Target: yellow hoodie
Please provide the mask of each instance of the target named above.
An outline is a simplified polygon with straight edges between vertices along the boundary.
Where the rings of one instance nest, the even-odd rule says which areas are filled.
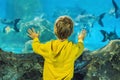
[[[43,56],[43,57],[45,60],[44,64],[43,77],[44,80],[71,80],[73,76],[74,70],[74,61],[80,56],[83,51],[84,47],[83,42],[81,41],[76,44],[72,44],[74,43],[68,41],[68,40],[63,41],[57,40],[53,40],[44,44],[40,43],[39,39],[37,38],[36,37],[33,41],[32,46],[34,52],[42,56]]]

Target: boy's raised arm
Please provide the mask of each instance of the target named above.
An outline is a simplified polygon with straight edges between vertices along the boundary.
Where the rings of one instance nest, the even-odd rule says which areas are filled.
[[[78,37],[78,42],[83,42],[86,35],[86,30],[82,30]]]
[[[49,43],[45,44],[40,43],[39,38],[38,40],[39,33],[36,33],[33,27],[32,29],[28,29],[28,36],[32,38],[33,39],[32,46],[34,52],[44,57],[45,57],[48,55],[47,52],[48,54],[47,50],[48,52],[48,47]]]
[[[78,54],[76,54],[76,59],[81,55],[84,49],[84,45],[83,42],[86,35],[86,30],[82,30],[78,37],[78,41],[77,45],[79,49],[78,52]]]

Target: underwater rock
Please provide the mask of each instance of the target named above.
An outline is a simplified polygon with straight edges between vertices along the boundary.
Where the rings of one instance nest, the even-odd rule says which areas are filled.
[[[88,66],[88,71],[85,76],[84,79],[85,80],[116,80],[120,79],[120,40],[112,40],[108,45],[98,50],[91,52],[89,56],[85,56],[88,57],[90,57],[91,55],[92,60]]]
[[[5,52],[1,50],[0,51],[0,80],[39,80],[43,77],[41,77],[42,75],[43,59],[42,57],[35,54],[16,54]]]
[[[109,44],[102,48],[98,50],[94,51],[84,50],[83,55],[76,60],[75,65],[75,71],[73,80],[116,80],[120,79],[120,44],[120,40],[111,40]],[[42,80],[42,76],[44,60],[41,56],[32,53],[28,54],[15,54],[8,52],[4,52],[4,51],[0,49],[0,80]]]

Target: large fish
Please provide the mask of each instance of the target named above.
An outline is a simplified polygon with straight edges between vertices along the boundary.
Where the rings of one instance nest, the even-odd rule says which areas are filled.
[[[96,16],[90,14],[82,15],[78,15],[75,20],[75,24],[76,26],[79,25],[85,27],[86,26],[93,27],[94,23],[97,22],[99,22],[97,23],[103,27],[104,25],[102,21],[102,20],[104,17],[105,13],[104,13],[100,14],[100,15],[96,17]]]
[[[120,38],[117,34],[115,30],[114,31],[109,33],[104,30],[100,30],[100,31],[102,34],[104,38],[103,38],[102,42],[104,42],[108,40],[120,39]]]
[[[113,3],[114,8],[109,11],[109,14],[111,14],[115,16],[117,18],[119,18],[120,16],[120,9],[115,1],[116,0],[112,0],[112,5]]]
[[[1,23],[6,25],[9,26],[13,26],[13,29],[17,32],[19,32],[19,30],[17,26],[18,23],[21,19],[18,18],[18,19],[13,20],[1,19],[0,20]]]

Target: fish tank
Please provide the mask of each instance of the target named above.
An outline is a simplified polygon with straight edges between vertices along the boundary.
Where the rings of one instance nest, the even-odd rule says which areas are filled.
[[[119,74],[120,76],[120,0],[65,0],[0,0],[0,55],[0,80],[42,80],[43,75],[43,69],[44,59],[39,55],[34,54],[34,52],[32,48],[32,40],[28,35],[28,29],[33,28],[40,33],[39,38],[39,39],[41,43],[45,43],[51,40],[57,39],[54,33],[54,25],[57,18],[65,15],[71,17],[74,23],[74,29],[72,35],[67,39],[72,42],[77,44],[78,40],[78,36],[80,32],[84,29],[86,30],[87,34],[84,40],[84,50],[82,56],[79,57],[75,62],[74,71],[74,75],[72,80],[118,80],[120,79]]]

